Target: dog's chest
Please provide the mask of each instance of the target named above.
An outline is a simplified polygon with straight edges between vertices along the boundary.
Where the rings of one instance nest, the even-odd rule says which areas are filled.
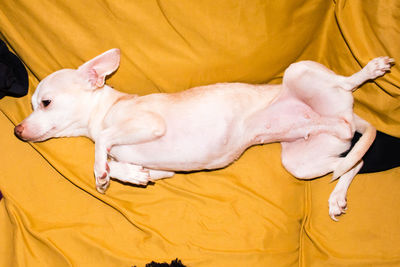
[[[209,115],[204,111],[203,116],[213,119],[199,119],[193,122],[189,113],[177,119],[172,119],[166,120],[167,129],[165,135],[154,141],[131,145],[123,145],[115,146],[110,150],[110,155],[119,161],[127,162],[153,169],[174,170],[184,171],[189,170],[212,169],[226,166],[241,154],[246,147],[250,138],[244,131],[243,123],[239,120],[235,120],[234,114],[221,113]]]

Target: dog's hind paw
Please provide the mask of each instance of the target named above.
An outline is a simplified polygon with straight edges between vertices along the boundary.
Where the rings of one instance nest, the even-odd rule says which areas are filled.
[[[386,56],[384,57],[378,57],[373,59],[366,65],[365,69],[370,79],[374,79],[385,74],[386,72],[390,71],[391,66],[394,64],[394,59]]]
[[[346,195],[339,192],[332,192],[332,194],[330,196],[328,201],[329,205],[329,214],[332,220],[337,221],[339,220],[335,217],[340,215],[346,213],[347,207]]]

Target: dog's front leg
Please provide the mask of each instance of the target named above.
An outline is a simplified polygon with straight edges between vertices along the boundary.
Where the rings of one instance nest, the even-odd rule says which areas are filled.
[[[108,163],[110,169],[109,174],[110,177],[117,179],[121,181],[126,182],[133,184],[140,185],[145,185],[151,180],[149,172],[150,171],[140,166],[128,163],[115,161],[116,160],[110,160]]]
[[[164,135],[166,128],[164,121],[161,117],[151,113],[146,113],[134,118],[116,123],[109,127],[102,130],[95,139],[95,157],[94,172],[96,180],[96,188],[101,193],[105,193],[105,192],[109,185],[110,177],[109,175],[110,171],[110,167],[108,163],[108,153],[114,145],[124,145],[137,144],[154,140]]]
[[[107,150],[107,146],[104,144],[104,140],[99,141],[95,142],[95,156],[94,173],[96,181],[96,187],[97,191],[104,194],[109,185],[109,178],[108,174],[110,170],[109,166],[107,162],[108,156]]]
[[[138,185],[146,185],[150,181],[154,181],[159,179],[172,177],[176,173],[169,171],[155,170],[144,168],[141,166],[136,165],[124,162],[118,162],[114,160],[110,160],[108,163],[110,169],[109,176],[119,180],[125,182]]]

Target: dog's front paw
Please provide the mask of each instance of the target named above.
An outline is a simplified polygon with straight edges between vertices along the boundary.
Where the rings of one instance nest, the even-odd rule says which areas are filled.
[[[135,172],[130,172],[126,174],[125,181],[126,181],[133,184],[140,185],[144,186],[148,184],[148,182],[152,181],[150,177],[149,170],[142,168],[144,167],[139,167],[139,169]]]
[[[104,194],[107,189],[109,186],[110,181],[110,177],[109,175],[110,169],[108,164],[107,162],[104,164],[95,163],[94,171],[96,182],[96,188],[98,192]]]
[[[340,215],[346,213],[347,207],[346,195],[339,191],[335,191],[331,193],[331,194],[328,201],[329,205],[329,214],[333,221],[337,221],[339,220],[335,217]]]
[[[394,64],[394,60],[395,59],[387,57],[381,57],[375,58],[368,63],[365,68],[367,72],[367,74],[370,79],[374,79],[378,77],[383,75],[390,70],[391,66]]]

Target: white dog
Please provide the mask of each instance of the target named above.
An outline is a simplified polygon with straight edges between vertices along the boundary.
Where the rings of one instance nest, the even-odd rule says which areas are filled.
[[[353,90],[366,81],[382,75],[390,69],[393,60],[387,57],[375,58],[360,71],[349,77],[337,75],[320,64],[308,61],[291,64],[285,72],[282,85],[254,85],[239,83],[223,83],[193,88],[182,92],[169,94],[162,93],[139,96],[118,92],[105,84],[105,78],[119,68],[120,50],[112,49],[85,63],[77,69],[63,69],[50,75],[40,82],[32,98],[33,113],[15,128],[15,135],[26,141],[42,141],[53,137],[86,136],[95,141],[95,161],[94,170],[97,190],[103,194],[109,185],[110,177],[135,184],[145,185],[150,181],[173,176],[175,171],[187,171],[222,168],[236,160],[248,146],[281,141],[283,166],[297,178],[306,179],[318,177],[333,172],[333,179],[341,177],[329,199],[329,213],[332,218],[343,213],[346,208],[346,196],[348,187],[362,165],[362,157],[373,141],[376,131],[370,124],[353,113]],[[340,157],[341,153],[349,149],[355,131],[362,133],[362,137],[345,157]]]

